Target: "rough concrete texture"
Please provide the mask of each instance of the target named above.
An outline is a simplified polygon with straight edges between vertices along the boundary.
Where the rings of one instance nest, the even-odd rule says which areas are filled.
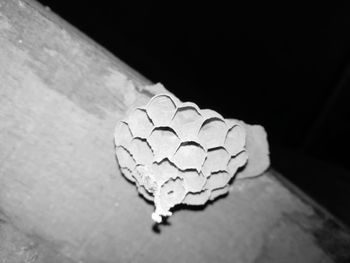
[[[127,110],[147,103],[153,91],[138,87],[148,82],[100,47],[55,16],[32,1],[0,0],[0,212],[0,262],[104,262],[332,262],[349,262],[349,233],[334,220],[311,206],[276,180],[270,171],[263,176],[239,181],[228,197],[217,201],[215,205],[210,204],[203,210],[192,210],[186,209],[176,212],[166,224],[152,226],[151,214],[152,206],[139,198],[134,187],[121,176],[115,159],[112,135],[117,121],[123,118]]]

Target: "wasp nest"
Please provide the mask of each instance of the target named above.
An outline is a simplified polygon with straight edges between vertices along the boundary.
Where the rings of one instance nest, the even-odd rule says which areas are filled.
[[[171,216],[170,209],[178,204],[197,205],[203,205],[209,200],[213,200],[217,197],[226,194],[229,189],[229,183],[239,167],[243,166],[247,161],[247,155],[245,150],[246,136],[244,127],[237,121],[224,119],[220,114],[208,109],[200,110],[196,104],[187,102],[183,103],[173,96],[164,94],[154,96],[145,107],[137,108],[130,113],[127,118],[118,124],[115,133],[116,153],[122,173],[129,180],[136,184],[139,192],[147,199],[153,201],[155,205],[155,210],[151,218],[157,222],[161,222],[162,216]]]

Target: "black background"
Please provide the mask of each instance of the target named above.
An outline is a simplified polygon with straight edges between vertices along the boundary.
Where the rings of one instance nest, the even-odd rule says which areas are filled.
[[[256,123],[264,125],[269,135],[273,167],[342,219],[350,224],[350,164],[349,160],[350,140],[350,91],[350,1],[331,1],[323,2],[297,1],[274,3],[263,1],[252,1],[223,3],[219,1],[92,1],[68,1],[40,0],[43,4],[78,28],[152,81],[160,82],[183,101],[193,101],[201,107],[214,109],[226,117],[237,118],[252,124]]]

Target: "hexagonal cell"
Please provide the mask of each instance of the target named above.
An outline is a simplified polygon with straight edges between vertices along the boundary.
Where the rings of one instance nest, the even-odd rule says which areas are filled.
[[[227,185],[222,188],[215,189],[211,192],[209,200],[214,201],[217,197],[227,194],[229,191],[229,185]]]
[[[175,153],[180,144],[180,140],[176,134],[171,128],[167,127],[158,127],[153,130],[148,140],[153,150],[155,161],[158,162],[165,158],[169,158],[170,159]]]
[[[202,109],[200,113],[201,113],[201,114],[205,119],[209,119],[214,118],[224,121],[225,120],[222,115],[213,110],[209,109]]]
[[[171,208],[177,204],[180,204],[184,197],[186,193],[185,189],[183,186],[183,180],[179,178],[175,178],[177,179],[171,179],[164,184],[161,188],[157,194],[154,199],[156,208],[154,213],[152,214],[152,218],[156,221],[161,221],[160,215],[161,216],[166,216],[171,215],[170,208]]]
[[[233,156],[244,150],[246,133],[245,132],[244,128],[239,125],[235,125],[229,129],[226,136],[225,143],[225,147],[232,156]]]
[[[151,164],[153,160],[153,153],[151,147],[147,142],[145,139],[138,138],[134,138],[131,143],[129,148],[130,152],[135,160],[137,164],[142,164],[146,165],[147,164]]]
[[[203,190],[203,191],[196,193],[188,192],[182,202],[183,203],[189,205],[204,205],[208,200],[210,196],[210,191],[206,190]]]
[[[121,146],[118,146],[116,149],[116,153],[119,164],[121,168],[127,168],[131,171],[133,170],[136,165],[135,161],[132,156],[128,150]]]
[[[146,108],[148,115],[153,122],[155,126],[168,126],[176,110],[176,106],[174,102],[171,97],[172,96],[166,95],[158,95],[154,97],[153,97],[146,107]]]
[[[221,172],[212,173],[210,177],[208,179],[204,187],[209,190],[212,191],[212,190],[224,187],[229,182],[232,177],[228,172],[224,171],[219,171]]]
[[[199,114],[201,110],[200,109],[195,103],[191,102],[182,102],[181,104],[177,104],[178,106],[178,108],[191,108],[195,109]]]
[[[218,147],[220,148],[215,148],[208,151],[207,153],[207,157],[203,165],[202,170],[203,174],[207,177],[210,176],[211,173],[219,171],[223,171],[227,169],[227,165],[229,160],[230,160],[230,154],[222,147]]]
[[[224,121],[220,119],[216,118],[212,118],[204,121],[200,129],[198,136],[199,140],[199,143],[205,147],[207,149],[209,149],[219,147],[224,145],[224,143],[227,131],[227,127]]]
[[[181,203],[185,195],[185,190],[183,186],[183,180],[179,178],[175,178],[177,179],[169,179],[161,188],[160,193],[160,197],[162,201],[163,207],[167,206],[172,207],[177,204]]]
[[[147,114],[145,109],[137,108],[131,114],[128,119],[128,123],[131,131],[134,137],[147,138],[150,134],[154,126],[151,120]]]
[[[172,163],[167,159],[163,159],[160,163],[153,163],[152,166],[152,170],[155,176],[155,180],[156,180],[158,185],[162,185],[163,184],[171,178],[174,179],[181,176],[181,171]]]
[[[116,127],[115,132],[115,142],[116,146],[123,146],[127,148],[131,142],[133,136],[131,132],[127,123],[125,122],[120,122],[118,126]]]
[[[199,144],[192,142],[185,142],[187,143],[182,143],[171,160],[176,166],[182,170],[191,169],[195,169],[199,172],[200,171],[206,156],[206,152],[205,151]]]
[[[135,182],[135,178],[134,178],[132,173],[130,169],[129,171],[129,168],[121,167],[121,171],[125,178],[127,178],[129,181],[134,182]]]
[[[239,168],[245,165],[248,159],[248,155],[247,154],[245,151],[242,151],[242,152],[235,156],[231,157],[231,158],[228,163],[228,168],[227,170],[231,176],[235,175],[238,169]]]
[[[200,128],[203,121],[203,119],[199,112],[200,111],[196,105],[192,103],[186,103],[179,107],[176,111],[175,115],[174,115],[170,125],[173,127],[182,141],[196,141],[198,134]]]
[[[206,182],[206,178],[203,174],[199,174],[196,170],[189,170],[182,172],[182,177],[184,180],[184,185],[187,192],[200,192],[203,188],[203,187]]]
[[[228,128],[229,129],[230,129],[235,126],[239,125],[240,126],[244,126],[244,123],[241,121],[234,119],[225,119],[226,124]]]

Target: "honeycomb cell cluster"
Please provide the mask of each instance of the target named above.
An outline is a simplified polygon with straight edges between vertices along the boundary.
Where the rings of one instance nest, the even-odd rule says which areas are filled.
[[[237,121],[225,119],[215,111],[206,109],[199,109],[196,104],[188,102],[181,103],[176,97],[166,94],[161,94],[153,97],[146,106],[134,109],[126,118],[118,123],[115,134],[116,153],[120,168],[124,176],[130,181],[135,183],[140,194],[146,199],[154,202],[156,208],[151,218],[157,222],[161,222],[162,218],[171,215],[170,209],[178,204],[201,205],[222,195],[228,193],[230,181],[234,176],[238,168],[245,165],[248,159],[245,149],[246,133],[242,125]]]

